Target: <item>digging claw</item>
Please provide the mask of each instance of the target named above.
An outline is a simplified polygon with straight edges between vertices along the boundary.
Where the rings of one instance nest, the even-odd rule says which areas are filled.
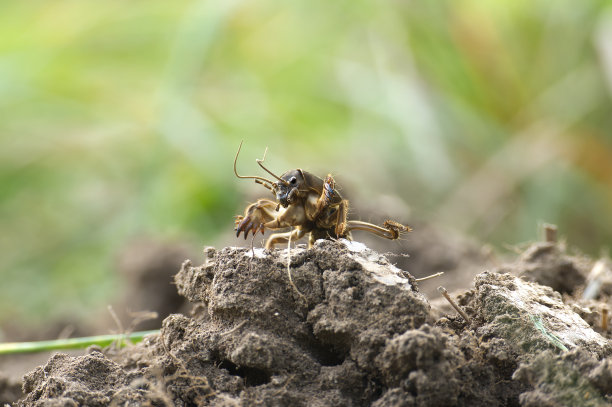
[[[258,232],[264,233],[264,227],[263,223],[259,223],[256,219],[252,219],[248,216],[246,217],[237,217],[235,222],[236,226],[235,228],[236,232],[236,237],[239,237],[241,233],[244,233],[244,239],[246,240],[250,232],[254,236]]]

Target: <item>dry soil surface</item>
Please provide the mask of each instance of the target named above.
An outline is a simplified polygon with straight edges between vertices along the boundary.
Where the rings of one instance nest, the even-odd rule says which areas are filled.
[[[121,350],[92,348],[84,356],[71,356],[59,353],[23,378],[24,397],[15,406],[252,406],[556,406],[572,405],[603,406],[612,402],[612,349],[609,329],[601,330],[601,308],[609,298],[603,291],[590,300],[581,300],[593,262],[583,257],[569,255],[555,243],[537,243],[512,262],[478,274],[472,288],[454,297],[470,319],[466,321],[441,300],[430,301],[421,293],[415,277],[391,264],[385,257],[359,243],[343,241],[318,241],[314,247],[272,250],[236,248],[207,249],[204,265],[193,265],[187,260],[175,278],[179,293],[195,305],[190,316],[175,314],[165,318],[160,334],[148,336],[142,343]],[[10,391],[0,377],[0,393]]]

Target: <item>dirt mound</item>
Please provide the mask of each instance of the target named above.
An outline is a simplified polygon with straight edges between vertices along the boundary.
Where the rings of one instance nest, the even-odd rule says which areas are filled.
[[[118,351],[93,349],[85,356],[75,357],[59,354],[24,378],[25,397],[18,406],[128,406],[132,405],[179,406],[211,405],[316,406],[429,406],[562,405],[567,401],[587,401],[593,405],[605,405],[611,394],[612,363],[610,342],[592,328],[551,288],[525,281],[503,271],[520,272],[524,260],[478,276],[475,288],[460,296],[459,301],[471,318],[469,323],[454,314],[435,321],[428,302],[419,291],[414,277],[390,264],[384,257],[356,242],[319,241],[312,249],[275,250],[227,248],[218,251],[208,248],[204,265],[194,267],[186,261],[176,277],[179,293],[196,305],[192,316],[172,315],[164,320],[161,334],[150,336],[140,344]]]

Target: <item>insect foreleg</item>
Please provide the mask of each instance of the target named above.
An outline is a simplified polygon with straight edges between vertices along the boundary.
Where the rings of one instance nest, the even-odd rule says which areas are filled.
[[[333,196],[336,194],[335,189],[335,181],[329,173],[324,182],[321,194],[318,198],[314,207],[314,212],[310,218],[315,219],[331,204]]]
[[[246,240],[248,233],[252,231],[253,235],[260,231],[263,234],[265,228],[271,223],[276,221],[277,217],[277,213],[275,210],[277,203],[273,201],[265,199],[261,199],[246,208],[244,216],[237,216],[235,221],[236,227],[236,236],[238,237],[242,231]]]

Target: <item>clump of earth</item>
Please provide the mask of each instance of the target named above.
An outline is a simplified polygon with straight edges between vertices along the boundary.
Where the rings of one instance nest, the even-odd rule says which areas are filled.
[[[581,298],[594,262],[581,256],[571,256],[557,243],[536,243],[513,262],[494,267],[475,276],[473,288],[451,293],[468,318],[466,322],[448,303],[424,295],[420,286],[436,282],[418,282],[410,273],[393,265],[386,257],[357,242],[320,240],[310,249],[300,246],[291,249],[207,248],[204,265],[183,264],[175,279],[179,294],[194,304],[190,315],[174,314],[166,318],[159,334],[149,335],[143,342],[120,350],[91,347],[83,357],[59,353],[23,378],[24,396],[15,406],[254,406],[553,406],[572,405],[603,406],[612,403],[612,350],[609,327],[602,330],[601,309],[609,298],[604,292],[587,301]]]

